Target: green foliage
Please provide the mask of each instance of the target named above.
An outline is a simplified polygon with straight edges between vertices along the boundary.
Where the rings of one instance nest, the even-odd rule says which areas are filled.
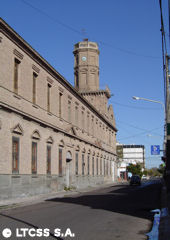
[[[121,145],[117,145],[116,149],[117,155],[119,159],[123,159],[123,146]]]
[[[127,171],[132,173],[132,175],[139,175],[141,178],[143,174],[142,172],[142,169],[140,164],[135,164],[137,165],[133,164],[129,164],[129,166],[127,166]]]
[[[165,170],[165,165],[164,164],[160,164],[158,170],[158,171],[162,176]]]
[[[146,169],[141,173],[146,176],[148,175],[148,170]]]
[[[70,187],[66,187],[65,185],[64,190],[67,191],[71,191],[71,188]]]
[[[148,169],[147,171],[147,175],[149,175],[151,177],[161,176],[161,173],[160,173],[158,168],[155,167],[155,168]]]

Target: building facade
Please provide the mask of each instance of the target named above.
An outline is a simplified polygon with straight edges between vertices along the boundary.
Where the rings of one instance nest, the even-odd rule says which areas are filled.
[[[143,170],[144,170],[145,166],[145,146],[143,145],[129,145],[117,144],[117,154],[120,158],[118,169],[118,176],[123,179],[127,179],[127,171],[126,169],[129,164],[140,164]]]
[[[44,59],[25,41],[4,21],[0,18],[0,134],[0,183],[1,199],[46,193],[72,187],[77,188],[99,184],[114,180],[117,176],[116,141],[116,130],[113,110],[112,106],[107,106],[107,102],[110,95],[109,89],[103,90],[99,90],[99,67],[98,60],[99,52],[97,44],[86,40],[76,44],[74,49],[75,65],[74,71],[75,77],[75,88]]]

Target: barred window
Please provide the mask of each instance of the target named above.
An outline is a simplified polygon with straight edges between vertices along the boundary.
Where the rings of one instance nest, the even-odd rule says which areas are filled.
[[[36,174],[37,172],[37,142],[32,142],[32,174]]]
[[[92,174],[94,177],[94,157],[92,157]]]
[[[68,122],[71,122],[71,103],[72,102],[68,101]]]
[[[15,137],[12,137],[12,173],[19,173],[19,138]]]
[[[100,158],[100,175],[102,175],[102,158]]]
[[[51,89],[51,85],[49,84],[47,84],[47,111],[50,112],[50,97]]]
[[[89,176],[90,173],[90,156],[88,154],[87,161],[87,170]]]
[[[96,175],[98,175],[98,158],[96,158]]]
[[[33,104],[36,104],[36,80],[38,75],[35,73],[33,73],[33,90],[32,95],[33,93],[33,99],[32,97]]]
[[[15,58],[14,61],[14,91],[17,95],[18,93],[18,81],[19,71],[19,67],[20,61],[19,60]]]
[[[84,116],[84,112],[82,110],[82,129],[84,130],[85,125]]]
[[[76,105],[75,110],[75,125],[78,126],[78,107]]]
[[[75,174],[78,175],[78,152],[76,152],[75,157]]]
[[[59,116],[61,119],[62,115],[62,93],[59,93]]]
[[[62,149],[60,147],[59,152],[59,176],[62,176]]]
[[[47,146],[47,174],[51,174],[51,146]]]
[[[85,171],[84,173],[85,168],[84,155],[83,153],[82,155],[82,175],[84,175]]]

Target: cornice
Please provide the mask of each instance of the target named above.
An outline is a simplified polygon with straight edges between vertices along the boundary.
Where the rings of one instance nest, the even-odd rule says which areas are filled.
[[[18,46],[24,52],[28,55],[39,65],[55,79],[64,87],[74,95],[84,104],[91,109],[92,113],[93,112],[100,118],[108,125],[116,131],[118,130],[98,112],[96,108],[87,101],[65,78],[60,74],[33,48],[14,30],[1,18],[0,19],[0,32],[1,32],[8,38]]]
[[[116,153],[109,151],[105,149],[100,146],[98,146],[92,142],[89,141],[84,139],[85,138],[78,137],[80,136],[73,135],[66,131],[49,123],[48,123],[45,121],[35,117],[25,112],[19,110],[11,106],[5,104],[1,102],[0,103],[0,108],[2,108],[7,111],[11,111],[16,113],[20,115],[24,118],[30,121],[33,121],[39,124],[44,127],[48,127],[52,129],[56,132],[59,132],[63,134],[72,138],[74,138],[85,143],[95,147],[99,149],[115,156],[116,156]]]
[[[97,52],[99,56],[100,52],[98,49],[86,48],[79,48],[73,51],[74,56],[75,55],[80,52]]]

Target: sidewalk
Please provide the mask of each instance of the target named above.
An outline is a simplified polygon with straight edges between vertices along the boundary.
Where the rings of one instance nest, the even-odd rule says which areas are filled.
[[[164,184],[162,188],[162,194],[161,198],[162,202],[161,207],[162,207],[161,212],[161,216],[159,228],[159,240],[170,240],[170,213],[169,215],[170,207],[170,193],[167,194],[167,190],[165,184]]]
[[[45,194],[33,196],[31,196],[20,198],[9,199],[0,201],[0,210],[6,209],[19,207],[29,205],[36,204],[47,200],[53,198],[57,198],[55,197],[61,198],[67,196],[75,195],[76,194],[80,194],[85,192],[92,191],[96,190],[100,188],[103,188],[115,185],[119,185],[121,183],[117,182],[111,182],[113,183],[108,183],[94,186],[81,189],[74,189],[67,191],[64,190],[59,192],[53,192]],[[123,184],[125,184],[124,182]]]

